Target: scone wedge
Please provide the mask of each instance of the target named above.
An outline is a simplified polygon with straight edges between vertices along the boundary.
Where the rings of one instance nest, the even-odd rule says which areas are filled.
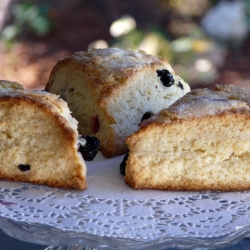
[[[148,54],[143,51],[136,52],[128,49],[110,48],[105,49],[94,49],[86,51],[76,52],[71,56],[63,59],[56,64],[51,73],[46,89],[50,92],[58,95],[65,100],[68,104],[73,116],[79,121],[79,130],[81,134],[87,134],[96,136],[100,141],[100,150],[106,158],[126,153],[128,149],[125,141],[126,137],[133,133],[137,130],[142,117],[148,111],[155,113],[170,105],[185,94],[190,91],[188,84],[183,81],[173,70],[167,61]]]
[[[250,190],[250,111],[249,107],[250,101],[250,89],[231,85],[218,85],[215,90],[203,89],[196,89],[191,91],[168,108],[161,111],[158,114],[143,122],[138,132],[127,138],[127,143],[130,151],[126,166],[125,181],[129,186],[135,189],[183,190],[195,190],[197,191],[206,190],[233,191]]]
[[[40,91],[30,91],[26,90],[18,83],[0,80],[0,178],[6,180],[26,182],[54,187],[83,189],[87,189],[86,178],[86,166],[81,154],[77,151],[78,143],[77,122],[70,114],[67,104],[56,96],[51,94]]]

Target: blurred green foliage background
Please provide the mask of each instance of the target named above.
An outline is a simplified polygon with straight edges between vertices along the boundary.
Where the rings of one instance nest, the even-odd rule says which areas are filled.
[[[217,83],[231,83],[239,85],[250,86],[249,76],[250,66],[248,58],[250,54],[249,36],[250,22],[250,0],[194,0],[190,1],[184,0],[129,0],[125,1],[111,0],[56,0],[52,1],[44,0],[2,0],[2,6],[0,3],[0,16],[4,17],[0,23],[0,58],[1,62],[0,69],[0,78],[17,81],[23,84],[28,88],[43,88],[53,67],[58,60],[75,52],[92,48],[115,47],[130,48],[135,50],[142,49],[151,54],[166,58],[178,74],[188,82],[192,87],[203,86],[211,87]]]

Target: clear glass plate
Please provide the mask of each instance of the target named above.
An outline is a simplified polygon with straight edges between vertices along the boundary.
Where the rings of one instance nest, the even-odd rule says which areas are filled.
[[[18,239],[34,243],[56,246],[64,246],[75,245],[79,247],[87,246],[91,248],[105,249],[132,249],[137,248],[150,249],[154,248],[161,249],[172,247],[187,249],[202,247],[207,248],[226,247],[239,241],[250,233],[250,192],[174,192],[151,190],[133,190],[124,183],[124,178],[119,172],[119,166],[124,156],[106,159],[99,153],[94,162],[87,162],[88,174],[87,172],[88,189],[83,191],[66,189],[56,189],[24,183],[19,183],[0,181],[0,226],[4,232]]]

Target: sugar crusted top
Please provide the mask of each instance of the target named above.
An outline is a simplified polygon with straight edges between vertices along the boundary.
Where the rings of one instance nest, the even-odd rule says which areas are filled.
[[[50,81],[53,84],[53,74],[61,67],[76,69],[79,69],[89,81],[97,96],[108,96],[112,95],[113,91],[117,91],[121,86],[129,85],[130,81],[128,80],[140,75],[151,74],[155,74],[156,81],[160,81],[157,75],[157,70],[165,70],[171,73],[175,80],[175,86],[180,82],[184,93],[190,90],[189,86],[177,75],[175,73],[170,64],[163,58],[161,58],[148,54],[144,51],[140,50],[136,52],[130,49],[112,48],[106,48],[104,49],[90,49],[87,51],[82,51],[74,53],[73,55],[62,60],[56,65],[51,74]]]
[[[238,87],[234,85],[217,85],[215,90],[205,89],[195,89],[185,95],[168,108],[161,110],[159,113],[147,120],[142,124],[143,126],[152,122],[157,121],[169,123],[173,120],[185,120],[193,118],[201,118],[206,116],[210,116],[222,113],[227,111],[238,110],[249,110],[250,98],[250,88]]]
[[[173,70],[169,63],[165,59],[156,57],[152,55],[147,54],[146,52],[141,50],[137,52],[133,51],[129,49],[113,48],[107,48],[103,49],[91,49],[87,51],[82,51],[74,53],[68,60],[71,60],[77,63],[77,65],[81,65],[82,69],[89,78],[93,79],[93,82],[97,82],[104,86],[112,86],[123,83],[129,78],[138,73],[142,70],[146,68],[165,69],[169,70],[173,75],[175,75]]]
[[[162,59],[148,54],[144,51],[143,50],[139,50],[138,52],[133,51],[129,49],[111,48],[106,48],[104,49],[90,49],[87,51],[82,52],[84,51],[74,53],[73,56],[76,60],[81,61],[95,61],[102,64],[103,66],[104,67],[115,71],[119,69],[139,67],[140,65],[147,64],[158,63],[162,63],[166,64],[170,66],[166,61]]]
[[[78,122],[71,116],[70,111],[68,107],[66,102],[61,99],[59,99],[56,95],[43,91],[31,91],[27,90],[20,84],[16,82],[7,81],[3,80],[0,80],[0,98],[4,96],[9,96],[14,98],[20,96],[18,97],[22,97],[29,98],[35,100],[40,103],[44,103],[46,105],[50,105],[51,109],[55,112],[56,112],[66,119],[74,129],[77,129],[77,126]]]

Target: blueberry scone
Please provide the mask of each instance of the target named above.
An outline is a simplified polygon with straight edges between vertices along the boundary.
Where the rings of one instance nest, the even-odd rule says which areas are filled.
[[[96,136],[100,141],[100,150],[104,156],[109,157],[126,153],[128,149],[125,141],[126,137],[136,131],[143,115],[147,112],[155,113],[167,107],[185,94],[190,91],[188,84],[183,81],[180,77],[176,75],[167,61],[148,54],[143,51],[134,52],[128,49],[109,48],[107,49],[94,49],[75,53],[71,56],[63,59],[56,64],[51,73],[46,89],[50,92],[58,95],[65,100],[68,104],[73,116],[79,121],[79,130],[81,134],[88,134]]]
[[[56,187],[83,189],[87,189],[86,180],[86,165],[81,153],[88,140],[79,137],[77,130],[77,122],[70,114],[67,104],[55,95],[40,91],[30,91],[26,90],[18,83],[0,80],[0,164],[0,178],[13,181],[19,181]]]
[[[249,107],[250,101],[250,89],[231,85],[218,85],[215,90],[203,89],[197,89],[193,90],[166,109],[164,109],[154,116],[142,122],[139,130],[126,139],[130,152],[126,161],[125,178],[125,182],[131,187],[135,189],[183,190],[216,190],[225,191],[246,190],[250,190],[250,111]]]

